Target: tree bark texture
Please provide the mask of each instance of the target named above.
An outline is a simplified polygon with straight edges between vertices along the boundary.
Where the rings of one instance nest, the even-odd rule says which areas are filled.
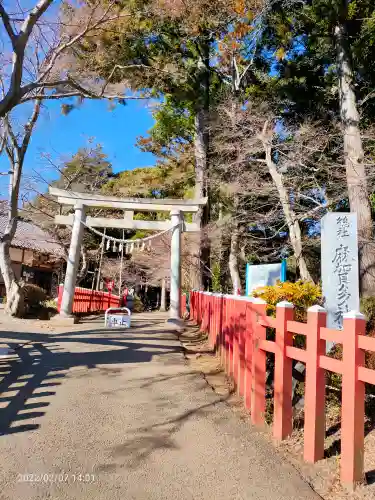
[[[282,174],[277,169],[277,167],[272,158],[271,145],[268,141],[263,140],[263,145],[265,150],[267,167],[277,190],[288,228],[290,240],[299,270],[301,279],[307,281],[313,281],[308,269],[303,253],[302,236],[298,219],[293,209],[291,208],[289,196],[284,184]]]
[[[5,150],[8,156],[11,166],[9,176],[9,191],[8,221],[4,233],[0,238],[0,269],[3,276],[6,289],[7,299],[6,312],[14,316],[22,316],[24,312],[24,295],[22,286],[16,280],[11,265],[10,251],[11,243],[17,228],[18,206],[21,179],[24,160],[34,126],[39,116],[41,102],[40,98],[35,100],[33,112],[29,120],[24,127],[24,135],[20,143],[13,131],[8,116],[3,119],[7,138],[5,146]]]
[[[209,144],[208,115],[210,107],[210,50],[209,33],[202,36],[204,40],[201,47],[202,52],[202,56],[199,61],[200,78],[199,85],[202,98],[197,106],[195,117],[195,138],[194,142],[195,158],[195,197],[200,198],[209,197],[208,186],[208,162]],[[209,221],[210,217],[210,204],[208,199],[206,206],[200,208],[194,216],[194,222],[198,224],[201,229],[199,238],[197,238],[194,244],[193,255],[193,288],[198,289],[208,289],[211,283],[210,266],[210,247],[208,239],[205,233],[205,227]]]
[[[6,290],[7,300],[5,311],[12,316],[21,316],[24,311],[23,295],[20,286],[16,282],[15,276],[11,264],[10,250],[11,242],[15,234],[17,226],[18,204],[18,198],[21,175],[21,166],[19,161],[15,161],[13,168],[10,173],[9,186],[9,197],[8,222],[3,235],[0,238],[0,269],[3,277]]]
[[[162,312],[165,312],[166,310],[166,280],[164,279],[162,279],[161,285],[160,304],[160,309],[158,309]]]
[[[229,262],[229,268],[232,284],[233,294],[236,295],[240,294],[242,289],[239,271],[239,253],[240,235],[240,231],[238,226],[233,228],[231,235],[230,247]]]
[[[375,295],[375,253],[373,243],[373,227],[364,159],[364,153],[360,130],[360,120],[354,88],[354,81],[350,51],[344,24],[339,24],[335,29],[340,99],[340,109],[343,133],[346,175],[350,207],[350,211],[357,213],[359,246],[360,285],[362,296]]]
[[[202,109],[196,113],[195,120],[195,198],[205,198],[207,191],[206,187],[207,181],[207,163],[208,139],[206,131],[206,112]],[[193,264],[194,268],[193,289],[202,289],[205,285],[205,267],[206,262],[204,262],[205,252],[207,244],[204,232],[205,225],[207,222],[207,207],[200,207],[198,211],[194,216],[194,222],[198,224],[200,228],[200,235],[195,239],[193,253]]]

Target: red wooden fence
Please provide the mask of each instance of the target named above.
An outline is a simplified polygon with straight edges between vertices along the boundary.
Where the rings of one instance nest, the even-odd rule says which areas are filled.
[[[181,317],[183,317],[187,310],[187,297],[185,293],[181,294],[181,307],[180,305],[181,311]]]
[[[84,314],[98,312],[102,312],[111,307],[120,307],[120,297],[119,297],[108,292],[97,291],[84,288],[76,287],[75,290],[73,305],[73,314]],[[63,289],[63,285],[59,285],[58,301],[57,305],[58,311],[60,311]]]
[[[283,440],[292,433],[292,361],[297,360],[306,364],[305,397],[304,457],[307,462],[315,462],[324,457],[325,421],[325,370],[342,374],[341,466],[341,481],[350,487],[364,479],[364,459],[365,383],[375,384],[375,371],[364,367],[365,351],[375,352],[375,339],[364,335],[366,323],[363,315],[357,312],[351,312],[344,315],[343,330],[326,329],[326,311],[320,306],[310,307],[306,324],[294,321],[294,306],[287,302],[280,302],[276,308],[276,318],[267,316],[265,302],[260,299],[196,292],[190,292],[190,318],[200,325],[202,331],[207,332],[211,346],[215,347],[226,372],[234,379],[238,392],[244,399],[245,407],[251,411],[252,423],[263,427],[265,420],[266,398],[266,353],[273,353],[275,357],[274,386],[274,413],[273,434],[276,439]],[[342,344],[343,356],[340,361],[326,355],[326,341]],[[306,335],[306,350],[293,346],[294,334]],[[276,330],[275,342],[266,338],[267,327]]]

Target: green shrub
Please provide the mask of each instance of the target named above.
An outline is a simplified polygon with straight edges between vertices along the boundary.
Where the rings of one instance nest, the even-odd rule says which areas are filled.
[[[276,316],[276,304],[282,301],[287,301],[293,303],[295,307],[296,320],[305,322],[307,314],[307,309],[312,306],[317,304],[322,305],[322,294],[321,287],[310,282],[298,281],[294,283],[290,282],[278,283],[276,285],[261,287],[253,291],[253,296],[258,297],[266,301],[268,305],[267,310],[271,316]]]
[[[366,326],[366,334],[372,337],[375,337],[375,297],[366,297],[361,299],[360,307],[361,311],[365,316],[367,321]],[[365,364],[367,368],[375,369],[375,353],[370,352],[366,350],[365,357]]]
[[[144,305],[142,302],[142,301],[139,296],[135,295],[133,298],[133,310],[132,312],[136,313],[143,312],[144,310]]]
[[[375,297],[366,297],[361,299],[360,304],[360,308],[361,312],[365,315],[367,322],[367,324],[366,329],[368,334],[375,334]]]
[[[47,298],[47,294],[43,289],[36,285],[32,284],[26,284],[23,286],[23,290],[25,301],[28,307],[29,308],[37,306],[44,302]]]
[[[221,270],[220,263],[216,261],[213,265],[212,270],[212,291],[216,293],[222,292],[221,291]]]
[[[52,298],[45,300],[42,305],[46,308],[52,312],[56,311],[57,313],[57,303],[56,299],[50,299]]]

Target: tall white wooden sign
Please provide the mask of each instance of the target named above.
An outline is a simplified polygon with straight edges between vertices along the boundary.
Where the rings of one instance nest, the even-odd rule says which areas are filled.
[[[328,213],[321,219],[321,263],[323,295],[325,299],[325,307],[328,311],[327,324],[328,328],[342,329],[343,317],[343,313],[353,310],[359,310],[359,273],[358,250],[357,221],[357,215],[354,213]]]

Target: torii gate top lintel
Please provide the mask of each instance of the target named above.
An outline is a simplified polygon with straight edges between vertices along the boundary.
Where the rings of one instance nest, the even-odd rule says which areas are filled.
[[[71,191],[50,187],[49,190],[50,195],[57,197],[58,203],[75,206],[80,204],[89,207],[116,208],[118,209],[151,212],[168,211],[166,212],[179,211],[189,213],[196,213],[200,207],[206,205],[207,198],[197,199],[199,200],[171,199],[139,198],[124,198],[108,196],[97,194]]]

